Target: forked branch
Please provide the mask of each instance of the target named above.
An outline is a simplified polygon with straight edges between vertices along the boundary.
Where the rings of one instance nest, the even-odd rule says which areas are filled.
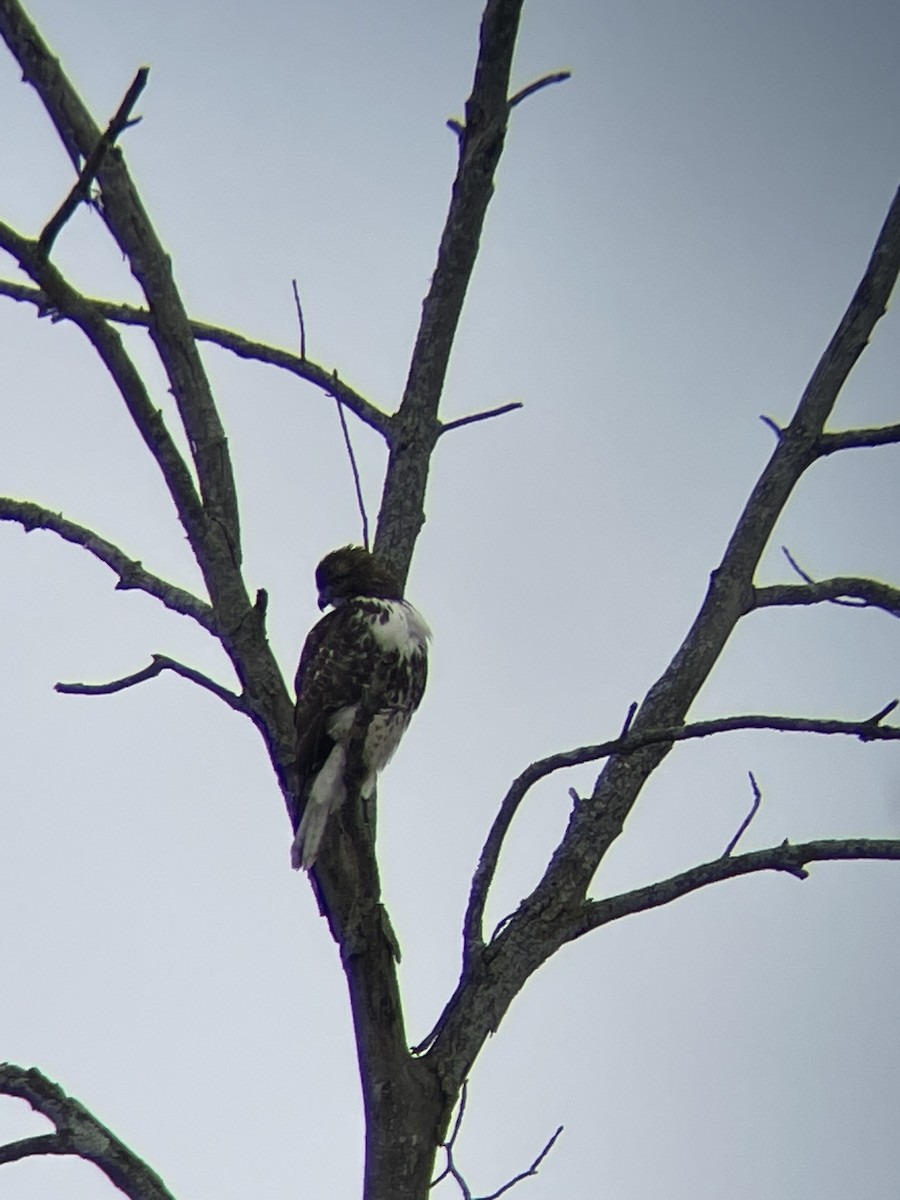
[[[96,1165],[112,1184],[132,1200],[175,1200],[156,1173],[139,1158],[81,1104],[36,1069],[26,1069],[4,1062],[0,1067],[0,1093],[25,1100],[33,1110],[50,1120],[56,1129],[56,1133],[23,1140],[0,1150],[0,1163],[12,1161],[35,1153],[77,1156]]]
[[[669,745],[722,733],[750,730],[853,736],[864,742],[879,740],[900,740],[900,727],[881,724],[898,705],[894,700],[872,716],[860,721],[756,715],[726,717],[666,728],[627,732],[624,736],[602,743],[552,755],[531,764],[513,781],[503,800],[488,835],[473,877],[464,925],[465,956],[468,961],[483,943],[482,922],[488,893],[495,874],[504,840],[518,809],[528,792],[541,780],[558,771],[616,756],[629,756],[651,745]]]
[[[136,122],[130,119],[132,110],[147,82],[150,70],[145,67],[139,69],[118,110],[84,164],[77,181],[60,207],[46,224],[38,240],[39,251],[47,257],[58,234],[80,204],[89,197],[91,185],[105,155],[123,130]]]
[[[130,177],[122,155],[106,153],[97,166],[96,177],[102,197],[101,216],[144,293],[153,316],[149,329],[181,418],[199,482],[203,505],[209,522],[205,529],[188,529],[188,535],[213,597],[218,593],[237,597],[233,575],[241,560],[239,517],[233,473],[224,432],[172,271],[171,262],[157,236]],[[0,7],[0,33],[22,70],[24,80],[34,87],[71,158],[87,160],[103,138],[91,114],[18,0],[2,0]],[[44,281],[33,271],[28,272],[32,280],[47,291]],[[237,621],[242,596],[228,618]]]
[[[209,526],[194,482],[164,423],[161,413],[152,404],[145,383],[123,345],[120,336],[98,312],[85,302],[82,296],[38,250],[37,243],[23,237],[0,221],[0,246],[15,258],[21,268],[39,287],[48,299],[54,311],[74,323],[86,336],[115,384],[137,429],[158,465],[194,552],[201,564],[206,557]]]
[[[565,1127],[559,1126],[540,1152],[527,1169],[517,1174],[491,1193],[482,1197],[474,1198],[471,1190],[455,1161],[454,1151],[464,1118],[468,1094],[468,1080],[462,1083],[457,1113],[450,1136],[440,1147],[445,1153],[446,1161],[445,1169],[432,1181],[431,1188],[448,1178],[452,1178],[458,1185],[464,1200],[497,1200],[523,1180],[536,1175],[541,1165],[562,1133]]]

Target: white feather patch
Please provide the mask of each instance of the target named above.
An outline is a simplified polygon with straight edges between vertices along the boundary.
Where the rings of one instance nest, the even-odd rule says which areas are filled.
[[[330,815],[344,803],[346,792],[344,777],[346,762],[346,745],[338,741],[333,747],[326,761],[313,782],[302,818],[292,845],[291,859],[294,870],[302,867],[307,870],[313,865]]]
[[[422,616],[407,601],[378,600],[373,602],[381,609],[381,613],[370,618],[372,634],[382,649],[388,652],[398,652],[405,655],[425,650],[427,641],[431,636],[431,631]]]

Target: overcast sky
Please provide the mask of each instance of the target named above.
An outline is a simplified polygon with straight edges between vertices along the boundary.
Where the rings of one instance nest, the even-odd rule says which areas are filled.
[[[517,107],[448,379],[446,417],[520,400],[524,410],[447,436],[439,447],[409,593],[435,630],[430,691],[380,789],[379,835],[385,892],[404,951],[402,976],[411,1040],[425,1035],[457,980],[462,909],[483,838],[508,782],[533,758],[612,736],[678,647],[773,439],[758,414],[786,420],[860,277],[900,176],[900,8],[894,3],[529,0],[512,85],[567,67],[574,77]],[[115,592],[109,570],[51,535],[0,525],[3,744],[0,759],[0,1058],[43,1069],[149,1161],[180,1200],[360,1196],[363,1124],[343,976],[305,880],[289,870],[290,828],[259,737],[246,720],[174,676],[96,700],[54,694],[56,680],[111,680],[167,652],[231,684],[229,665],[201,631],[141,594]],[[899,1060],[898,864],[820,864],[807,881],[761,876],[724,884],[607,928],[565,950],[533,979],[476,1066],[457,1160],[478,1195],[526,1168],[559,1123],[566,1131],[521,1200],[896,1199]],[[124,149],[193,315],[291,349],[297,342],[290,278],[301,287],[310,355],[389,410],[398,402],[455,170],[456,141],[443,122],[462,113],[474,61],[481,0],[275,1],[31,0],[30,11],[102,124],[142,63],[152,71]],[[156,470],[80,334],[0,300],[0,492],[61,510],[184,587],[200,585]],[[745,848],[817,837],[900,836],[900,773],[896,748],[835,739],[739,734],[678,748],[651,783],[594,886],[604,896],[718,856],[748,810],[752,769],[765,796]],[[295,379],[205,349],[241,486],[247,586],[270,590],[270,639],[289,677],[316,610],[312,571],[325,550],[360,537],[353,490],[332,403]],[[691,716],[762,712],[864,719],[900,693],[900,630],[888,615],[825,608],[757,613],[743,622]],[[759,578],[791,580],[781,543],[816,577],[860,573],[900,581],[897,449],[833,455],[804,479],[772,541]],[[72,184],[71,166],[12,58],[0,59],[0,217],[35,235]],[[589,766],[537,788],[515,826],[487,918],[496,923],[531,887],[565,826],[569,786],[590,790]],[[842,397],[833,428],[897,422],[900,345],[896,313],[889,313]],[[87,293],[137,301],[136,288],[95,216],[82,210],[59,237],[56,260]],[[102,1200],[119,1194],[89,1165],[62,1158],[0,1167],[2,1200]],[[370,512],[376,513],[385,456],[377,437],[354,426]],[[0,1141],[47,1130],[19,1101],[0,1100]],[[165,387],[140,334],[128,336],[164,407]]]

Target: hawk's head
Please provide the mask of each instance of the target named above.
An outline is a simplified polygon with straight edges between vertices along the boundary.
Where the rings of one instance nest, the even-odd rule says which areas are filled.
[[[331,552],[322,559],[316,570],[319,609],[324,609],[330,605],[337,605],[350,597],[363,596],[397,600],[402,599],[402,590],[392,573],[379,558],[361,546],[347,545]]]

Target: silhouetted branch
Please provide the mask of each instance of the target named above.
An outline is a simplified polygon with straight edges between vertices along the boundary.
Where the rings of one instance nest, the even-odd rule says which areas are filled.
[[[88,198],[90,189],[104,156],[123,130],[138,122],[129,119],[132,108],[146,85],[149,75],[149,68],[143,67],[138,71],[119,108],[86,160],[76,183],[60,207],[47,223],[38,239],[38,246],[41,253],[48,255],[57,236],[82,201]]]
[[[854,839],[835,839],[793,844],[786,840],[781,845],[736,856],[724,856],[662,881],[609,898],[585,901],[562,937],[568,941],[620,918],[664,905],[711,884],[759,872],[774,871],[789,874],[802,880],[808,877],[807,865],[813,862],[840,861],[900,861],[900,840]]]
[[[536,92],[554,84],[568,80],[573,73],[569,70],[562,70],[542,77],[528,85],[515,94],[508,102],[511,109]]]
[[[206,521],[186,528],[191,544],[205,577],[214,590],[234,596],[238,590],[234,576],[241,560],[239,514],[232,466],[224,431],[175,280],[170,257],[161,244],[135,188],[121,153],[104,154],[95,173],[103,201],[99,213],[138,282],[154,317],[148,329],[163,368],[184,429],[197,477]],[[4,0],[0,7],[0,34],[21,67],[24,81],[34,88],[67,151],[88,160],[102,136],[89,110],[18,0]],[[28,275],[57,302],[45,279],[26,267]]]
[[[572,74],[571,70],[562,70],[542,77],[523,88],[508,100],[508,106],[510,110],[535,93],[551,85],[568,80]],[[457,118],[450,118],[444,124],[461,140],[466,128],[465,123]]]
[[[607,742],[555,754],[530,764],[511,785],[502,802],[488,835],[473,877],[464,925],[464,961],[469,961],[482,943],[482,921],[488,892],[495,873],[505,836],[524,797],[536,783],[557,771],[615,756],[626,756],[651,745],[666,745],[727,732],[751,730],[854,736],[863,741],[900,740],[900,727],[884,726],[880,723],[897,704],[893,702],[877,714],[862,721],[753,715],[726,717],[661,729],[633,732]]]
[[[491,948],[492,1009],[485,998],[489,987],[478,980],[460,996],[429,1053],[447,1070],[449,1061],[464,1071],[472,1053],[497,1026],[497,1015],[530,975],[558,949],[564,914],[581,905],[602,860],[626,827],[628,816],[647,782],[670,751],[672,743],[663,741],[632,751],[636,736],[682,725],[695,698],[710,676],[741,618],[751,608],[754,576],[775,527],[803,473],[819,458],[818,442],[841,390],[885,312],[900,271],[900,193],[895,192],[866,267],[844,313],[810,377],[794,413],[748,497],[697,614],[673,658],[644,698],[627,741],[627,754],[615,753],[604,766],[590,800],[573,810],[564,835],[538,883],[522,901],[515,916]],[[478,951],[485,889],[494,872],[505,829],[519,800],[514,791],[503,803],[475,875],[465,929],[468,945]],[[547,912],[560,913],[559,921],[547,921]],[[857,736],[867,736],[866,728],[854,730]],[[818,725],[816,732],[830,731],[827,725]],[[900,730],[879,733],[900,737]]]
[[[169,670],[209,691],[237,712],[247,715],[249,710],[242,698],[200,672],[164,655],[154,654],[150,665],[138,672],[103,684],[57,683],[54,688],[58,693],[74,695],[108,695],[142,683],[161,674],[164,670]]]
[[[451,430],[508,413],[524,407],[521,402],[512,402],[499,407],[442,423],[439,431],[441,435]]]
[[[794,571],[808,584],[815,584],[815,579],[803,569],[787,547],[783,545],[781,548],[783,554]],[[853,607],[859,607],[855,600],[839,599],[833,599],[832,602],[840,606]]]
[[[805,605],[828,602],[845,607],[860,608],[878,608],[894,616],[900,616],[900,589],[873,579],[854,577],[840,577],[801,584],[772,585],[754,588],[753,607]]]
[[[299,291],[296,279],[292,279],[292,285],[296,311],[298,320],[300,340],[299,341],[300,357],[301,361],[306,361],[306,342],[305,325]]]
[[[855,448],[870,448],[900,442],[900,423],[890,426],[839,431],[820,435],[818,446],[820,455],[825,456],[840,450]]]
[[[4,1158],[0,1149],[0,1162],[11,1161],[28,1153],[64,1154],[79,1157],[94,1164],[105,1174],[112,1184],[132,1200],[174,1200],[173,1196],[156,1173],[131,1151],[78,1101],[70,1097],[58,1086],[36,1069],[24,1069],[9,1063],[1,1063],[0,1068],[0,1093],[25,1100],[33,1110],[50,1120],[55,1127],[56,1133],[11,1144],[15,1148],[24,1148],[24,1153]],[[37,1148],[42,1142],[45,1147],[43,1151]]]
[[[459,139],[459,157],[449,205],[429,289],[425,297],[402,400],[394,421],[399,435],[392,440],[374,546],[404,585],[416,541],[424,520],[424,503],[431,453],[440,433],[439,410],[449,358],[478,251],[486,212],[494,190],[494,175],[503,150],[510,113],[508,100],[511,65],[521,14],[522,0],[486,0],[479,33],[479,48],[472,89],[465,107],[465,127]]]
[[[117,590],[141,590],[159,600],[169,609],[192,618],[213,635],[219,636],[214,612],[210,605],[183,589],[171,584],[146,570],[139,561],[130,558],[116,546],[91,530],[33,503],[0,496],[0,520],[18,522],[27,533],[40,528],[54,533],[68,542],[81,546],[112,570],[118,577]]]
[[[0,1146],[0,1165],[22,1160],[27,1157],[71,1153],[66,1147],[65,1139],[56,1134],[45,1134],[31,1137]]]
[[[366,550],[370,550],[368,520],[358,467],[341,401],[336,395],[335,402],[338,413],[346,450],[350,462],[358,508],[361,517],[362,533],[362,543]]]
[[[515,1176],[497,1190],[479,1200],[495,1200],[524,1179],[535,1176],[544,1160],[547,1156],[564,1130],[564,1126],[560,1125],[555,1131],[529,1168]]]
[[[391,432],[391,415],[382,411],[347,384],[335,376],[335,372],[293,353],[253,340],[227,329],[207,323],[191,320],[190,329],[194,339],[216,345],[248,361],[255,361],[290,372],[331,396],[335,396],[361,420],[388,440]],[[83,303],[113,323],[147,328],[150,324],[150,316],[147,310],[139,307],[95,298],[81,297]],[[55,305],[41,290],[9,280],[0,280],[0,295],[34,305],[40,315],[56,315]]]
[[[193,478],[167,430],[160,411],[151,403],[145,383],[125,350],[120,337],[99,312],[74,289],[54,266],[38,252],[37,243],[22,236],[0,221],[0,246],[14,257],[23,271],[38,285],[52,311],[71,321],[84,333],[112,378],[136,427],[159,467],[198,561],[202,560],[207,542],[208,524]]]
[[[724,850],[723,857],[730,856],[754,818],[760,807],[762,796],[753,773],[748,772],[753,794],[753,800],[750,810],[734,836]]]
[[[461,1129],[467,1103],[468,1081],[462,1083],[456,1117],[449,1137],[439,1148],[444,1150],[446,1155],[446,1165],[443,1171],[435,1177],[430,1185],[432,1189],[446,1178],[451,1178],[458,1184],[464,1200],[474,1200],[472,1193],[464,1177],[456,1165],[454,1158],[455,1145]],[[564,1127],[559,1126],[529,1168],[513,1177],[492,1193],[476,1200],[496,1200],[526,1178],[536,1175],[542,1163],[563,1131]]]

